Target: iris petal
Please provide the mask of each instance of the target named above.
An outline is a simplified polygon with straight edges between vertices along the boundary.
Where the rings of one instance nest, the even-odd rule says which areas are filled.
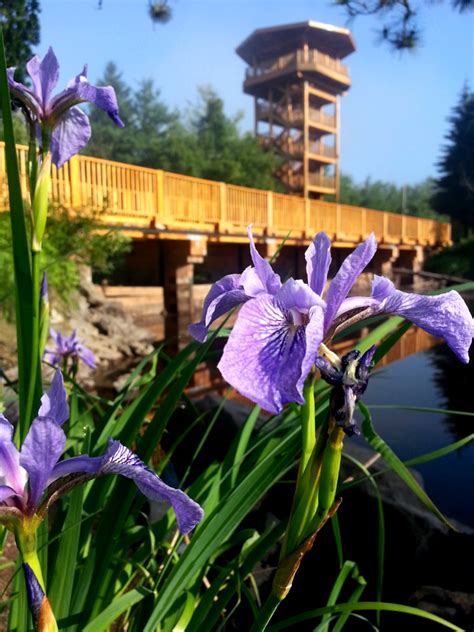
[[[178,527],[183,534],[188,533],[199,523],[203,516],[203,512],[200,506],[190,498],[181,490],[168,486],[130,450],[117,441],[110,440],[108,449],[104,457],[90,457],[86,455],[72,458],[57,464],[52,473],[49,483],[69,474],[85,474],[96,476],[111,474],[118,474],[133,480],[141,492],[150,500],[169,503],[175,511]]]
[[[331,325],[342,303],[351,289],[360,273],[364,270],[375,254],[377,247],[377,243],[375,237],[372,233],[367,240],[358,246],[344,261],[330,285],[327,296],[327,308],[325,318],[325,330],[327,331]]]
[[[20,465],[20,454],[17,449],[12,440],[13,434],[13,427],[5,417],[0,412],[0,483],[6,494],[10,488],[14,494],[23,495],[24,488],[26,484],[27,478],[26,472]]]
[[[226,313],[234,307],[246,301],[248,298],[240,286],[240,275],[236,274],[232,274],[224,277],[213,284],[204,302],[201,319],[198,323],[190,325],[189,332],[197,341],[204,342],[207,338],[208,330],[210,325],[218,318]]]
[[[255,246],[252,233],[252,226],[250,225],[247,230],[250,243],[250,251],[253,264],[256,271],[266,291],[271,294],[275,294],[281,286],[281,281],[279,275],[274,272],[269,262],[259,254]]]
[[[28,473],[30,490],[28,500],[29,509],[33,511],[39,502],[54,468],[64,450],[66,442],[66,437],[60,426],[50,418],[38,418],[33,421],[21,449],[20,464]]]
[[[47,417],[51,419],[61,426],[69,417],[69,407],[67,401],[67,394],[64,385],[63,377],[61,372],[58,368],[55,373],[52,383],[41,399],[41,405],[38,413],[38,417]]]
[[[372,296],[380,301],[379,313],[385,313],[404,317],[431,334],[443,338],[461,361],[465,363],[469,363],[469,350],[474,334],[474,328],[473,319],[465,302],[457,291],[452,291],[436,296],[426,296],[406,293],[396,289],[391,281],[385,278],[376,276],[373,285]]]
[[[70,107],[61,117],[57,122],[53,130],[51,140],[51,147],[52,161],[58,169],[68,160],[86,146],[91,136],[91,130],[89,120],[86,114],[79,107]]]
[[[302,370],[309,372],[310,366],[309,358],[314,352],[313,347],[307,350],[305,326],[295,326],[276,298],[267,294],[255,298],[244,305],[225,347],[223,355],[218,367],[226,380],[242,394],[272,413],[280,412],[284,404],[291,402],[303,403],[302,387],[306,374]],[[314,340],[314,347],[318,348],[320,341]]]
[[[305,253],[307,277],[310,288],[321,297],[324,290],[327,279],[328,272],[331,261],[331,242],[328,236],[324,232],[320,232],[316,236],[308,248]]]

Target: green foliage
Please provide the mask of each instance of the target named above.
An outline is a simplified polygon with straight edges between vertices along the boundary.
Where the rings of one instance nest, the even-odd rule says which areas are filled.
[[[427,271],[470,279],[474,279],[474,236],[460,242],[428,258],[424,264],[424,269]]]
[[[443,154],[438,164],[440,176],[435,182],[434,194],[432,200],[433,208],[439,212],[446,213],[458,222],[468,228],[474,228],[474,93],[466,86],[463,90],[459,102],[454,109],[449,119],[451,126],[446,138],[447,143],[443,150]]]
[[[419,24],[419,13],[420,3],[413,0],[333,0],[333,4],[344,7],[349,20],[359,16],[376,16],[384,21],[378,32],[379,39],[390,46],[394,51],[413,50],[419,46],[421,38],[421,30]],[[474,0],[448,0],[451,7],[460,13],[466,12],[474,8]],[[425,6],[430,7],[438,3],[434,3],[430,0],[425,0]]]
[[[96,221],[93,216],[71,215],[66,209],[56,209],[48,218],[47,235],[41,255],[41,268],[47,271],[50,286],[63,305],[69,304],[79,284],[81,266],[91,266],[99,275],[106,276],[111,273],[115,265],[130,247],[131,241],[122,232],[95,233]],[[3,212],[0,216],[0,287],[2,288],[0,296],[0,311],[8,321],[14,319],[14,287],[13,260],[11,250],[11,229],[8,214]]]
[[[24,118],[21,112],[18,110],[12,113],[13,128],[15,137],[17,144],[28,144],[29,140],[27,127],[26,127]],[[3,116],[0,119],[0,140],[4,141],[5,139],[3,120]]]
[[[40,6],[38,0],[0,0],[0,17],[2,25],[7,59],[7,66],[17,66],[16,76],[17,80],[23,81],[25,77],[25,70],[26,63],[33,55],[32,48],[38,44],[40,40],[40,25],[39,20]]]
[[[93,110],[90,115],[93,132],[92,138],[86,150],[90,155],[204,178],[257,188],[281,190],[281,186],[273,176],[279,160],[273,154],[264,150],[251,133],[241,133],[239,126],[241,115],[227,117],[222,99],[210,88],[200,88],[197,104],[185,115],[169,109],[160,99],[160,93],[151,80],[143,80],[135,91],[126,85],[114,63],[109,63],[100,84],[114,86],[120,106],[120,114],[125,124],[124,130],[113,128],[104,113],[97,109]]]
[[[429,178],[419,184],[401,187],[393,183],[377,180],[372,180],[368,177],[362,184],[356,184],[351,176],[343,174],[341,178],[340,203],[398,213],[404,213],[421,217],[429,217],[441,220],[441,216],[434,211],[430,201],[433,194],[434,180]]]

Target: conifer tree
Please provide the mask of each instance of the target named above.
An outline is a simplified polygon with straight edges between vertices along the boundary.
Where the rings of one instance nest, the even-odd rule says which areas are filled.
[[[464,234],[474,228],[474,94],[466,85],[462,92],[460,100],[449,119],[451,126],[446,138],[447,142],[438,165],[440,176],[435,182],[435,192],[432,199],[432,203],[435,210],[450,215],[457,225],[462,227],[461,233]]]
[[[33,47],[40,43],[40,29],[39,16],[40,8],[38,0],[0,0],[0,19],[2,26],[8,66],[17,66],[17,71],[15,76],[17,80],[24,81],[25,77],[25,69],[26,63],[33,55]]]

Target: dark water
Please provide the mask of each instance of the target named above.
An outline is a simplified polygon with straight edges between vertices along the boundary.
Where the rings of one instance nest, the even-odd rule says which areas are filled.
[[[405,405],[466,411],[474,412],[474,359],[471,352],[471,365],[463,365],[445,345],[440,345],[430,350],[414,354],[386,366],[372,376],[363,400],[369,405]],[[439,413],[386,409],[373,407],[372,412],[374,424],[379,433],[401,459],[408,459],[441,448],[474,432],[474,417],[461,416]],[[427,492],[444,514],[474,527],[474,501],[471,493],[474,488],[474,442],[443,458],[415,467],[423,476]]]

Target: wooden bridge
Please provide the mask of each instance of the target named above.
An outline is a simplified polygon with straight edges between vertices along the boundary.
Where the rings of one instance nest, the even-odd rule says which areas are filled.
[[[246,228],[252,222],[255,235],[267,240],[284,238],[290,233],[288,244],[297,244],[311,239],[320,229],[326,231],[337,245],[353,246],[373,231],[381,244],[413,246],[439,246],[451,242],[450,224],[422,218],[292,196],[196,178],[149,168],[135,166],[81,155],[73,157],[60,171],[53,167],[51,196],[53,204],[73,210],[95,212],[103,223],[130,232],[134,238],[151,237],[171,239],[186,239],[191,234],[213,241],[236,242],[247,239]],[[0,143],[0,203],[2,211],[8,209],[8,193],[5,172],[3,143]],[[23,191],[27,197],[27,146],[17,146]]]
[[[133,239],[133,249],[121,274],[120,283],[129,286],[152,286],[162,291],[164,309],[167,314],[178,314],[178,333],[195,315],[209,284],[226,274],[243,270],[250,262],[246,227],[251,223],[262,256],[273,256],[283,237],[287,238],[276,263],[276,270],[285,278],[291,275],[302,279],[305,273],[304,249],[318,231],[324,230],[333,240],[333,264],[335,269],[350,250],[373,230],[379,243],[379,248],[369,271],[389,273],[393,264],[414,270],[420,267],[426,250],[449,244],[451,237],[450,224],[422,218],[286,195],[207,180],[85,156],[75,156],[60,170],[52,169],[51,203],[78,213],[93,213],[105,227],[126,231]],[[0,144],[0,210],[8,210],[8,195],[3,148]],[[27,146],[17,146],[24,196],[28,197]]]

